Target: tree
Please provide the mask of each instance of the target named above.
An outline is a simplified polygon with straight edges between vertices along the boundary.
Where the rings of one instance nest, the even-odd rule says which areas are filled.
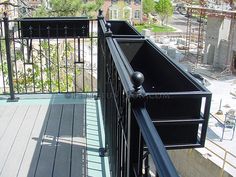
[[[164,25],[164,21],[166,20],[173,15],[173,8],[172,4],[170,0],[159,0],[157,3],[156,1],[155,10],[159,15],[161,20],[161,24]]]
[[[34,16],[79,16],[86,16],[91,17],[98,14],[97,13],[98,9],[102,6],[103,2],[103,0],[95,0],[87,2],[85,2],[82,0],[50,0],[49,3],[45,3],[45,1],[39,8],[38,7],[33,15]]]
[[[143,13],[147,15],[148,18],[148,14],[154,11],[154,8],[155,4],[154,0],[143,0]]]

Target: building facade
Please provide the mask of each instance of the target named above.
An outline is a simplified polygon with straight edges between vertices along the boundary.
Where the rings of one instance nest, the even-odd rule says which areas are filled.
[[[141,0],[105,0],[103,7],[103,13],[104,15],[107,20],[126,20],[130,22],[131,23],[136,23],[134,24],[141,23],[142,17],[142,5]]]
[[[36,8],[40,5],[42,4],[42,0],[28,0],[28,2],[27,2],[32,8]]]

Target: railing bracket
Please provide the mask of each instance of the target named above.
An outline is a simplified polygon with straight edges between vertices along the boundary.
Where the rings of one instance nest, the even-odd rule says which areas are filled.
[[[14,99],[10,98],[7,99],[7,102],[18,102],[19,101],[19,97],[15,97]]]
[[[104,157],[108,155],[107,152],[108,151],[104,148],[99,148],[99,155],[100,157]]]

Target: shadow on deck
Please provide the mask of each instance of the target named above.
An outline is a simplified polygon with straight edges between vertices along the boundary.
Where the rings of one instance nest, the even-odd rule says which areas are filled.
[[[98,149],[103,146],[103,142],[102,138],[104,137],[102,117],[100,111],[100,105],[99,101],[85,95],[32,95],[22,96],[18,103],[8,103],[3,99],[0,100],[0,153],[0,177],[35,177],[50,176],[63,177],[100,176],[104,177],[109,176],[108,159],[99,157]]]

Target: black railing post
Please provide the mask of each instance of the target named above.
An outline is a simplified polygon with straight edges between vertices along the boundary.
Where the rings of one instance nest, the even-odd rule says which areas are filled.
[[[4,11],[4,22],[5,38],[6,52],[7,64],[8,72],[8,76],[10,92],[10,96],[9,101],[14,101],[15,99],[14,89],[13,82],[13,75],[11,59],[10,43],[9,30],[9,21],[7,15],[6,11],[5,13]]]
[[[103,89],[104,79],[105,79],[104,76],[104,72],[103,68],[104,64],[104,56],[101,55],[103,54],[102,51],[101,46],[104,36],[102,34],[102,30],[100,25],[99,20],[103,20],[104,18],[102,13],[104,12],[100,9],[97,17],[98,23],[97,22],[98,26],[97,28],[98,30],[98,41],[97,45],[99,46],[97,46],[98,52],[98,57],[97,61],[98,61],[97,75],[97,79],[98,87],[97,86],[98,93],[98,97],[102,97],[104,93],[102,93],[104,88]]]
[[[98,20],[100,19],[104,19],[103,12],[103,10],[99,9],[98,18],[97,16]]]
[[[131,114],[130,119],[130,121],[128,125],[129,132],[128,139],[129,148],[128,155],[129,160],[128,158],[129,165],[127,162],[127,168],[129,171],[129,173],[127,173],[127,176],[132,177],[137,177],[142,175],[142,168],[143,160],[142,162],[143,150],[143,142],[141,133],[135,120],[135,118],[133,114]],[[130,80],[133,85],[133,89],[131,95],[131,111],[133,106],[140,106],[144,104],[144,100],[140,98],[142,98],[142,93],[141,88],[144,81],[144,76],[141,72],[135,71],[130,75]]]

